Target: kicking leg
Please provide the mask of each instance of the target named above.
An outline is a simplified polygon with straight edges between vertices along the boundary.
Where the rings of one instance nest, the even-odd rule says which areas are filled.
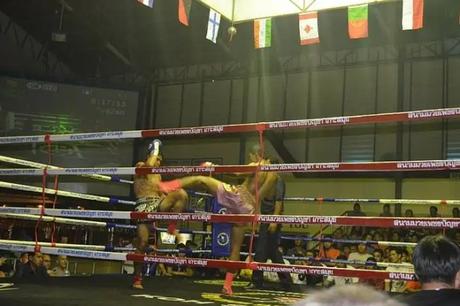
[[[199,189],[205,189],[214,195],[216,194],[218,187],[221,183],[220,181],[211,177],[203,176],[190,176],[170,181],[162,182],[159,183],[159,187],[162,192],[169,193],[175,191],[182,188]]]

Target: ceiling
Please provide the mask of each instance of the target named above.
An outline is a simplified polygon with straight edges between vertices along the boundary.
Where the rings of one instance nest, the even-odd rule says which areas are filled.
[[[232,42],[228,42],[227,29],[230,25],[227,19],[222,21],[219,37],[216,45],[205,39],[209,9],[197,0],[193,2],[191,12],[191,25],[187,27],[180,24],[177,19],[177,0],[156,0],[153,9],[140,4],[135,0],[65,0],[69,7],[63,13],[62,32],[66,33],[67,42],[51,42],[51,33],[59,30],[61,6],[61,0],[1,0],[0,10],[37,40],[44,45],[72,70],[79,78],[83,79],[97,75],[102,78],[127,73],[137,73],[146,76],[159,68],[238,61],[244,65],[257,58],[276,63],[281,56],[293,56],[304,53],[346,49],[377,45],[398,44],[407,41],[435,40],[460,36],[460,27],[457,22],[460,11],[460,0],[425,0],[425,28],[420,31],[401,31],[401,1],[378,4],[369,11],[369,39],[352,42],[347,35],[347,18],[345,9],[328,10],[320,14],[319,25],[321,43],[317,46],[298,46],[297,19],[295,15],[274,18],[272,47],[264,50],[255,50],[253,46],[252,23],[248,22],[236,25],[238,32]]]
[[[210,7],[232,22],[237,23],[262,18],[279,16],[296,14],[314,11],[322,11],[331,9],[344,8],[350,6],[380,2],[396,1],[394,0],[197,0]]]

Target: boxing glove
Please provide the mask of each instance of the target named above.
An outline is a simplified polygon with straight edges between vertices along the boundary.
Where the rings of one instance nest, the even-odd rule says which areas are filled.
[[[162,144],[162,142],[158,139],[154,139],[148,146],[147,150],[149,155],[151,155],[158,156],[160,152],[160,148]]]

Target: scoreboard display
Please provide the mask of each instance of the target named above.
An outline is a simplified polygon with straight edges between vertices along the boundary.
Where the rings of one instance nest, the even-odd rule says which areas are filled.
[[[89,87],[30,80],[0,77],[0,136],[16,136],[95,132],[131,130],[135,129],[138,101],[138,92],[101,88]],[[104,167],[133,166],[133,140],[106,140],[104,141],[72,142],[55,143],[51,145],[51,151],[52,165],[63,167]],[[127,196],[131,186],[93,181],[83,178],[62,177],[59,189],[93,194]],[[18,145],[1,145],[0,155],[28,160],[43,163],[48,163],[48,146],[44,144],[22,144]],[[40,185],[41,177],[18,178],[13,178],[31,185]],[[19,166],[2,164],[2,168]],[[0,178],[0,180],[9,180],[12,178]]]

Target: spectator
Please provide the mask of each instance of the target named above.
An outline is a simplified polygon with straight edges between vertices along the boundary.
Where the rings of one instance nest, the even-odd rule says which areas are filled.
[[[383,236],[380,232],[376,232],[373,236],[373,240],[379,242],[384,240],[383,237]],[[382,250],[388,246],[384,245],[380,245],[377,243],[373,244],[372,245],[373,249],[376,250],[381,250],[383,252]],[[379,259],[378,261],[380,261]]]
[[[63,255],[59,255],[61,256],[58,256],[56,261],[57,265],[51,272],[51,276],[59,277],[63,277],[70,276],[70,273],[68,269],[68,263],[67,256]]]
[[[190,254],[193,254],[193,251],[197,249],[197,247],[198,247],[196,243],[191,240],[187,240],[185,246],[185,247]]]
[[[300,257],[304,257],[306,253],[306,251],[303,246],[303,240],[299,239],[295,239],[297,240],[294,240],[294,247],[288,250],[286,255],[291,257],[293,256]]]
[[[401,241],[401,237],[398,231],[393,231],[391,237],[391,241],[395,242],[399,242]]]
[[[385,290],[392,293],[402,293],[406,291],[406,281],[396,280],[385,280]],[[392,264],[400,264],[402,256],[402,249],[395,247],[391,247],[389,254],[389,262]],[[413,272],[409,265],[389,265],[386,269],[386,271],[391,272]]]
[[[404,215],[405,217],[410,218],[414,217],[414,214],[412,209],[406,209]]]
[[[353,205],[353,210],[347,212],[347,216],[366,216],[366,214],[365,213],[361,211],[361,207],[359,203],[360,202],[355,202],[354,207]]]
[[[350,254],[347,260],[359,262],[364,264],[368,259],[369,258],[373,256],[367,252],[367,247],[365,243],[359,243],[357,247],[357,251]],[[356,268],[362,266],[361,264],[357,264],[353,266]]]
[[[357,226],[355,227],[351,227],[350,234],[349,232],[348,239],[355,240],[360,240],[365,234],[365,229],[366,228]]]
[[[310,287],[314,287],[319,285],[322,284],[323,280],[323,276],[319,275],[305,274],[299,274],[298,277],[299,281],[301,282],[305,281],[307,286]],[[322,266],[321,264],[315,261],[311,260],[307,260],[306,262],[298,262],[294,264],[301,264],[309,266]],[[317,255],[312,251],[307,251],[306,253],[306,257],[311,258],[313,258],[312,259],[316,257],[315,255]],[[296,282],[294,280],[294,283],[298,283]]]
[[[407,249],[403,249],[401,252],[401,262],[404,263],[411,263],[411,258],[409,253]]]
[[[326,258],[335,259],[340,255],[340,251],[333,246],[333,242],[331,241],[324,241],[319,244],[319,257],[322,258]],[[329,235],[325,235],[324,238],[333,240],[331,239],[333,238]]]
[[[178,265],[177,266],[171,265],[167,265],[166,270],[167,268],[167,272],[169,275],[178,276],[190,277],[193,276],[193,270],[191,267]],[[177,258],[185,258],[186,256],[185,252],[186,248],[185,249],[185,244],[181,243],[177,244],[177,248],[179,251],[179,253],[177,253]]]
[[[349,255],[352,253],[351,248],[350,246],[346,245],[345,245],[342,250],[343,250],[343,254],[348,260]]]
[[[361,278],[360,280],[359,278],[359,283],[365,284],[368,285],[373,288],[379,290],[384,290],[384,280],[380,279],[366,278]],[[367,259],[368,263],[373,263],[374,265],[369,264],[365,266],[365,269],[372,270],[379,270],[376,259],[372,257],[371,257]]]
[[[48,275],[50,275],[52,274],[51,265],[51,259],[50,255],[46,254],[42,254],[43,258],[42,264],[45,268],[47,271]]]
[[[325,290],[322,290],[309,295],[308,297],[301,301],[296,303],[295,306],[403,306],[403,304],[390,298],[384,294],[367,286],[359,285],[354,285],[352,286],[340,286]]]
[[[21,253],[18,260],[17,264],[26,264],[29,260],[29,254],[27,253]]]
[[[416,274],[421,284],[421,291],[410,295],[405,296],[403,300],[410,306],[450,306],[459,305],[460,301],[460,249],[454,242],[443,236],[427,236],[418,243],[414,251],[413,260]]]
[[[410,232],[409,230],[408,237],[408,242],[417,243],[418,241],[418,237],[416,232],[412,230]]]
[[[14,277],[18,279],[29,279],[42,280],[47,278],[48,274],[45,267],[43,265],[43,255],[38,252],[29,254],[29,259],[27,263],[23,264],[19,264],[16,268],[16,272]]]
[[[391,213],[390,206],[389,204],[384,204],[383,206],[383,210],[381,214],[380,212],[380,217],[393,217],[393,214]]]
[[[8,257],[7,259],[8,253],[1,253],[0,256],[0,278],[9,277],[11,274],[13,270],[13,267],[9,264],[8,263]]]
[[[383,262],[383,251],[379,249],[375,249],[377,250],[374,250],[373,254],[372,254],[375,261],[378,262]]]
[[[370,254],[372,254],[375,249],[378,249],[378,244],[372,243],[369,242],[373,242],[373,237],[372,233],[369,233],[365,235],[363,240],[368,241],[367,245],[366,243],[367,252]]]
[[[344,230],[340,227],[335,230],[333,234],[334,235],[332,235],[334,239],[339,240],[346,239]],[[343,249],[344,245],[344,244],[340,242],[336,242],[335,245],[337,249]]]
[[[274,272],[264,272],[263,275],[264,281],[279,283],[280,281],[280,277],[279,279],[278,273]],[[283,259],[283,263],[287,265],[290,265],[290,263],[287,259]],[[282,288],[285,290],[290,291],[292,290],[292,286],[288,287],[290,288]],[[269,264],[272,263],[273,263],[270,258],[265,262]],[[292,281],[293,283],[292,277],[293,276],[289,275],[292,284]],[[297,273],[294,277],[298,277]]]
[[[278,248],[278,250],[281,254],[283,257],[285,254],[284,247],[282,245],[278,245],[277,250]]]
[[[347,285],[348,284],[358,283],[359,279],[359,278],[352,277],[338,276],[326,276],[324,280],[324,286],[326,287]],[[353,269],[353,267],[352,266],[348,266],[344,263],[337,263],[336,266],[338,268],[346,268]],[[347,260],[346,256],[341,255],[336,258],[338,260]]]
[[[345,234],[344,233],[343,229],[340,227],[336,229],[333,234],[333,238],[336,239],[343,239]]]

